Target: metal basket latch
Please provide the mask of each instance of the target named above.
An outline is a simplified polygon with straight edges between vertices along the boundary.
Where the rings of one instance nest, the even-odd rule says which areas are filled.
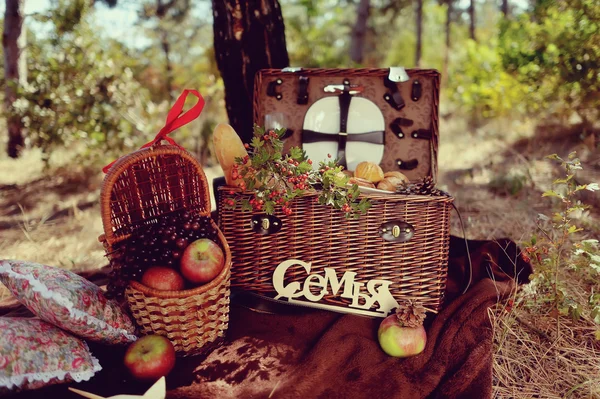
[[[281,229],[282,225],[282,221],[274,215],[258,214],[252,216],[251,221],[251,227],[254,232],[259,234],[266,235],[275,234]]]
[[[398,219],[396,220],[389,221],[381,224],[378,231],[379,235],[386,241],[391,242],[406,242],[410,240],[414,236],[415,230],[412,225],[399,219]]]

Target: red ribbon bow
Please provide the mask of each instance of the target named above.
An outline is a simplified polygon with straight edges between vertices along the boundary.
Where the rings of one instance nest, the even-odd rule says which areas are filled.
[[[171,144],[183,149],[183,148],[172,139],[168,135],[175,130],[189,123],[195,119],[200,115],[205,104],[204,100],[200,93],[196,90],[186,89],[182,93],[168,113],[164,127],[160,130],[153,140],[143,145],[140,149],[150,147],[164,139]],[[190,93],[199,99],[196,104],[186,112],[182,113],[186,98]],[[104,173],[107,173],[116,160],[102,168]]]

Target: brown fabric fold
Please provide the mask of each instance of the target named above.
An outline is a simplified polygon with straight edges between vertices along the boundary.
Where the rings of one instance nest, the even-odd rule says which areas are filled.
[[[511,240],[483,241],[468,241],[473,265],[471,284],[466,293],[461,295],[469,279],[468,261],[464,240],[452,236],[450,248],[449,278],[445,306],[439,314],[428,317],[426,323],[428,342],[424,352],[412,358],[400,359],[389,357],[380,348],[377,341],[377,329],[381,319],[377,319],[267,303],[243,296],[235,298],[231,310],[229,331],[225,342],[205,356],[179,359],[176,368],[168,377],[168,398],[457,398],[488,398],[492,396],[492,331],[487,309],[511,293],[515,282],[527,283],[532,268],[519,257],[519,248]],[[141,393],[149,385],[131,382],[122,366],[123,348],[92,345],[91,348],[105,369],[87,383],[77,384],[78,388],[106,396],[122,393]],[[34,398],[51,397],[74,397],[62,385],[17,396]]]

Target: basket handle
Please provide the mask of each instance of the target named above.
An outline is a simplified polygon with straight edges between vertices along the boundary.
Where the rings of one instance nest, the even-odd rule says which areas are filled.
[[[205,102],[202,96],[197,90],[185,89],[176,101],[175,103],[168,113],[165,124],[158,133],[153,140],[143,145],[140,149],[147,148],[159,143],[164,139],[173,145],[183,149],[183,148],[172,139],[168,135],[175,130],[191,122],[199,116],[205,104]],[[182,111],[187,97],[190,93],[198,99],[198,100],[194,106],[185,112]],[[102,168],[104,173],[107,173],[108,171],[116,161],[116,160]]]

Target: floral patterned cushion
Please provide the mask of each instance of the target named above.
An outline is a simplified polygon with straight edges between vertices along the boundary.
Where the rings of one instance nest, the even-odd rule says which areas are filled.
[[[97,360],[91,354],[85,342],[39,319],[23,318],[0,317],[0,397],[9,391],[35,389],[45,386],[63,382],[88,380],[101,368]]]
[[[0,261],[0,279],[15,296],[22,303],[38,317],[80,337],[94,341],[112,344],[132,342],[136,340],[134,333],[134,326],[128,315],[124,313],[116,302],[107,300],[100,288],[91,282],[80,276],[67,270],[24,261],[14,261]]]

